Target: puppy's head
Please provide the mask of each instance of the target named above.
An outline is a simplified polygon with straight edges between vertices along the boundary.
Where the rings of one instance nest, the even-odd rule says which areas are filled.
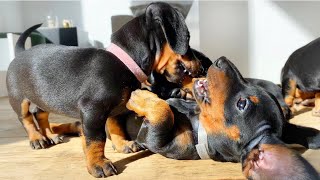
[[[258,87],[250,85],[242,76],[234,65],[224,57],[221,57],[213,63],[213,64],[208,70],[207,77],[202,79],[195,80],[193,90],[195,99],[199,105],[201,111],[199,119],[208,134],[209,152],[214,158],[219,156],[228,161],[239,161],[243,149],[253,138],[262,134],[271,132],[280,135],[282,131],[282,122],[284,118],[276,99],[263,90]]]
[[[189,46],[190,35],[183,16],[181,13],[166,3],[159,2],[155,3],[152,3],[147,7],[145,15],[146,21],[147,26],[149,29],[150,48],[156,51],[155,61],[153,66],[153,70],[165,76],[169,82],[177,83],[181,83],[185,77],[190,76],[196,76],[200,71],[200,62],[195,57],[192,51]]]
[[[199,120],[202,124],[208,136],[208,140],[209,156],[215,159],[230,161],[237,161],[241,160],[244,174],[248,179],[289,179],[294,176],[298,178],[303,177],[318,178],[318,175],[314,168],[303,158],[286,147],[283,144],[278,138],[281,134],[284,117],[280,107],[275,97],[256,86],[253,86],[246,82],[234,65],[224,57],[220,57],[208,70],[207,77],[203,79],[199,79],[194,82],[194,96],[200,108]]]
[[[159,97],[163,99],[174,98],[182,98],[193,99],[192,91],[193,87],[193,83],[192,81],[193,77],[188,75],[179,83],[172,83],[167,80],[165,76],[163,76],[159,73],[153,72],[149,77],[148,81],[150,84],[150,88],[152,92],[156,93]],[[206,76],[208,68],[211,66],[212,62],[210,59],[200,52],[196,50],[191,48],[192,51],[195,56],[196,59],[199,60],[200,64],[200,70],[197,76],[198,77],[202,77]]]

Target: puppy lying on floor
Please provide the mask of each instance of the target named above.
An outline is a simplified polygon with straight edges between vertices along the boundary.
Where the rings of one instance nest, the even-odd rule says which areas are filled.
[[[196,101],[175,98],[164,101],[149,91],[137,90],[133,92],[127,104],[127,108],[143,118],[143,122],[129,116],[126,120],[128,135],[143,147],[169,158],[180,159],[211,159],[221,161],[242,162],[243,172],[247,178],[258,179],[319,179],[319,175],[309,163],[298,154],[286,147],[284,143],[293,143],[300,144],[308,148],[320,148],[320,134],[318,130],[294,125],[287,122],[275,97],[256,86],[251,85],[245,81],[234,65],[223,57],[213,63],[209,70],[206,78],[195,80],[193,90]]]

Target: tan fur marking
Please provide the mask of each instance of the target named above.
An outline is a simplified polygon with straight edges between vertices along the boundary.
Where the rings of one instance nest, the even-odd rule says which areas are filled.
[[[105,142],[101,141],[90,141],[90,143],[88,145],[85,136],[82,136],[82,142],[84,151],[86,156],[86,160],[88,172],[94,176],[96,176],[97,175],[95,171],[96,168],[98,167],[105,168],[107,164],[111,164],[111,161],[107,159],[104,155],[104,152]],[[103,168],[103,172],[106,174],[108,173]]]
[[[81,127],[79,126],[74,122],[75,123],[50,123],[50,128],[54,134],[64,135],[65,134],[80,134],[81,132]]]
[[[26,99],[22,101],[21,106],[21,110],[22,122],[26,130],[30,141],[41,140],[45,139],[44,138],[38,131],[35,124],[33,120],[33,116],[32,115],[29,111],[30,102]]]
[[[169,44],[167,42],[163,47],[162,51],[159,57],[154,65],[154,66],[153,70],[154,68],[158,73],[162,74],[166,68],[166,67],[170,61],[176,60],[178,57],[171,48]]]
[[[208,79],[208,84],[209,94],[213,99],[210,104],[200,104],[201,112],[199,118],[205,129],[207,133],[212,134],[222,134],[226,135],[230,139],[236,141],[240,140],[240,131],[238,127],[234,125],[227,127],[225,124],[224,109],[224,105],[226,98],[226,93],[228,85],[228,79],[224,72],[217,70],[213,68],[209,68],[207,77]],[[217,78],[214,76],[220,76]]]
[[[147,117],[148,121],[153,125],[156,125],[168,120],[173,121],[174,116],[169,106],[165,101],[161,99],[156,95],[146,90],[137,90],[133,92],[132,92],[131,96],[127,104],[127,108],[130,110],[134,111],[138,116],[143,117]]]
[[[289,88],[291,89],[287,90],[288,92],[285,98],[284,99],[286,104],[291,107],[293,104],[293,102],[296,90],[296,81],[295,81],[291,79],[289,81]]]
[[[304,92],[297,88],[296,89],[295,94],[295,98],[301,98],[302,101],[307,99],[311,99],[315,97],[315,92]]]
[[[175,133],[175,141],[181,149],[185,149],[189,147],[187,146],[193,142],[193,136],[191,132],[190,131],[189,132],[187,127],[179,126],[176,132]]]
[[[258,98],[259,97],[253,96],[249,96],[249,98],[253,103],[258,104],[260,102]]]
[[[198,73],[198,71],[200,67],[200,62],[193,59],[195,57],[190,57],[183,55],[177,54],[173,51],[168,43],[165,43],[162,49],[162,51],[160,55],[157,58],[154,64],[153,69],[157,72],[161,74],[163,74],[165,70],[170,74],[172,75],[175,74],[178,63],[178,61],[179,61],[184,64],[184,66],[188,69],[194,74],[194,73]]]
[[[126,140],[125,133],[122,128],[120,124],[119,124],[117,119],[113,117],[109,117],[107,120],[107,127],[110,137],[110,138],[112,142],[115,147],[115,149],[119,152],[123,152],[125,147],[129,141]]]
[[[188,93],[192,94],[190,95],[193,96],[192,92],[193,86],[193,78],[192,78],[189,76],[188,76],[183,80],[182,85],[182,89]]]
[[[52,133],[49,123],[48,119],[49,115],[49,113],[48,112],[44,112],[40,110],[36,113],[36,119],[38,123],[41,133],[42,134],[50,139],[53,139],[57,137],[59,135]]]

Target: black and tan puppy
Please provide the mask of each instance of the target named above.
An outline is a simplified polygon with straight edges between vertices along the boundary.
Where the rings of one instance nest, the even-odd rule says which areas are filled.
[[[308,95],[308,97],[315,97],[315,107],[312,113],[315,116],[320,116],[320,60],[319,62],[320,54],[320,38],[318,38],[306,45],[298,49],[291,54],[284,66],[281,73],[281,78],[283,90],[283,94],[285,98],[285,102],[291,107],[295,98],[296,89],[299,89],[299,94],[303,94],[302,96]]]
[[[53,133],[49,127],[48,116],[51,112],[81,119],[83,124],[83,145],[89,173],[96,177],[104,177],[116,174],[116,170],[109,159],[104,156],[104,148],[106,139],[105,126],[107,118],[116,119],[118,115],[126,111],[126,103],[130,96],[130,92],[141,87],[141,81],[146,79],[140,74],[150,75],[151,71],[155,71],[163,75],[171,82],[177,82],[182,81],[186,75],[195,76],[199,70],[199,62],[195,60],[189,46],[189,33],[182,14],[166,3],[152,3],[146,9],[144,14],[133,19],[112,35],[111,40],[113,47],[117,46],[121,51],[121,55],[101,49],[70,47],[54,45],[39,45],[23,52],[24,42],[28,35],[41,25],[34,26],[21,35],[16,47],[17,55],[10,65],[7,74],[7,84],[10,103],[27,131],[32,149],[46,148],[46,141],[51,141],[56,144],[61,141],[58,135]],[[132,58],[137,67],[132,71],[141,69],[139,76],[133,73],[128,65],[120,61],[123,54]],[[31,102],[37,106],[34,116],[40,127],[40,132],[36,127],[29,109]]]
[[[137,129],[133,132],[132,128],[137,121],[128,120],[128,134],[140,144],[153,152],[161,154],[166,157],[177,159],[211,159],[221,161],[242,162],[244,175],[248,178],[259,179],[319,179],[319,175],[313,167],[298,154],[286,147],[284,143],[295,143],[303,145],[308,148],[320,148],[320,134],[318,130],[297,126],[287,122],[275,97],[258,86],[254,86],[246,81],[231,62],[223,57],[213,63],[209,69],[206,78],[195,80],[193,90],[196,101],[175,98],[164,101],[150,91],[137,90],[133,92],[127,104],[128,108],[143,118],[142,124],[136,125]]]

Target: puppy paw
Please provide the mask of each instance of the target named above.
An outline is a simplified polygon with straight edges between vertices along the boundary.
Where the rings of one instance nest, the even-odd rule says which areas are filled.
[[[132,92],[129,100],[126,105],[127,108],[137,113],[138,116],[146,116],[146,113],[156,107],[157,102],[162,100],[158,97],[158,96],[151,92],[146,90],[137,90]]]
[[[38,132],[34,132],[33,134],[29,135],[30,145],[31,148],[34,149],[44,149],[48,147],[48,143],[46,137],[45,137],[41,134]]]
[[[145,148],[138,144],[137,142],[133,141],[129,141],[123,140],[123,142],[114,142],[113,140],[113,146],[112,144],[113,149],[120,153],[125,153],[125,154],[138,152],[145,149]]]
[[[132,141],[128,141],[126,145],[124,147],[123,153],[133,153],[138,152],[145,149],[146,148],[144,148],[137,143],[138,142]]]
[[[36,140],[30,141],[30,147],[33,149],[37,149],[35,150],[40,149],[44,149],[48,147],[48,145],[47,141],[40,139],[41,140]]]
[[[157,97],[158,96],[152,93],[152,92],[141,90],[137,90],[133,92],[132,92],[131,96],[126,106],[130,110],[134,111],[137,115],[141,117],[145,117],[145,121],[150,123],[153,125],[158,125],[161,123],[168,121],[171,123],[173,122],[173,114],[167,102]]]
[[[58,134],[50,134],[48,135],[47,136],[48,141],[51,145],[55,145],[63,142],[63,136],[61,136]]]
[[[118,174],[117,173],[117,171],[115,167],[110,160],[104,158],[94,163],[88,164],[87,168],[89,173],[93,176],[97,178],[102,178],[114,175]]]

